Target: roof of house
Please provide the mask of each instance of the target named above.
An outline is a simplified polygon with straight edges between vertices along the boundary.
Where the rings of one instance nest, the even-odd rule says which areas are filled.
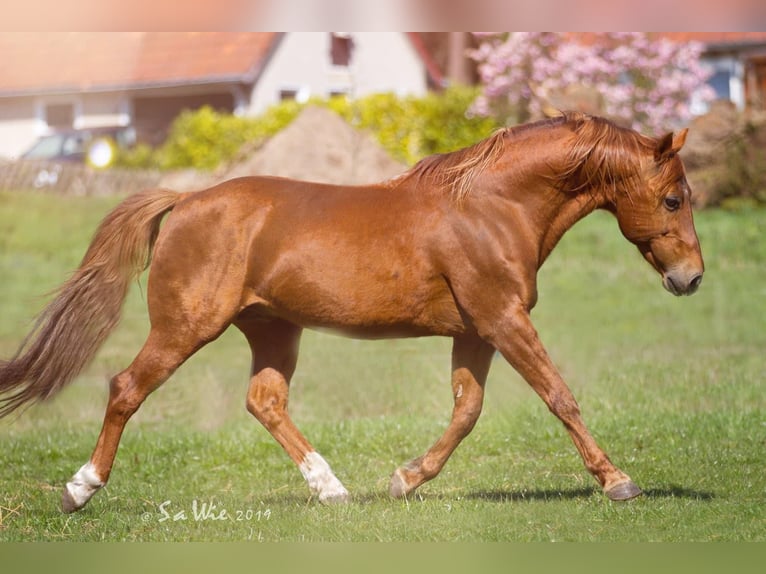
[[[697,41],[703,43],[708,51],[742,49],[766,44],[766,32],[650,32],[649,36],[653,38],[663,38],[680,43]],[[589,44],[598,40],[600,34],[591,32],[573,32],[566,35],[578,42]]]
[[[92,92],[180,85],[231,82],[251,83],[256,79],[282,34],[257,32],[195,32],[73,33],[0,33],[0,96],[72,92]],[[407,34],[434,84],[441,85],[441,72],[416,33]]]
[[[14,94],[78,91],[100,91],[130,87],[168,86],[177,83],[206,83],[244,78],[257,72],[257,67],[269,50],[275,35],[270,33],[137,33],[0,33],[0,93]]]
[[[663,32],[657,34],[677,42],[683,42],[696,41],[704,43],[711,47],[719,47],[728,45],[733,46],[739,46],[751,44],[761,44],[766,43],[766,32]]]

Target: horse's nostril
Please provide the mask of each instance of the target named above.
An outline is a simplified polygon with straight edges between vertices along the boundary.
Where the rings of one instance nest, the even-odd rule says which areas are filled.
[[[689,285],[689,293],[691,293],[695,292],[698,288],[702,280],[702,274],[699,274],[692,279]]]

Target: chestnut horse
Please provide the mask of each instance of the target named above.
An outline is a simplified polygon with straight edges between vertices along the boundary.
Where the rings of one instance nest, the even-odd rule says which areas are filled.
[[[145,344],[128,368],[112,378],[103,426],[92,455],[64,487],[62,505],[65,513],[80,509],[107,482],[125,424],[151,392],[158,388],[186,359],[233,324],[247,337],[252,353],[252,370],[246,405],[298,465],[312,493],[322,502],[346,502],[349,493],[294,424],[286,411],[302,328],[330,328],[354,337],[375,338],[435,335],[452,337],[452,386],[455,406],[447,429],[426,453],[396,469],[390,480],[390,495],[402,498],[436,475],[481,414],[486,376],[496,350],[519,372],[566,427],[585,464],[611,500],[627,500],[642,493],[629,477],[614,465],[587,430],[576,401],[544,349],[529,317],[537,299],[536,273],[564,233],[576,222],[599,207],[613,212],[624,235],[661,276],[664,287],[675,295],[692,294],[702,279],[703,263],[692,217],[690,191],[679,155],[687,130],[653,139],[600,118],[567,112],[559,117],[502,130],[469,148],[425,159],[401,176],[379,184],[353,187],[319,184],[272,177],[243,177],[192,194],[153,189],[128,198],[103,220],[78,270],[64,283],[13,360],[0,363],[0,415],[55,393],[84,368],[117,322],[129,283],[152,261],[147,294],[151,330]]]

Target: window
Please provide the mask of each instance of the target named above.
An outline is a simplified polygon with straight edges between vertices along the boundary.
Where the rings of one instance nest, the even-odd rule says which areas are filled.
[[[55,129],[62,129],[74,127],[74,105],[71,103],[66,103],[64,104],[49,104],[45,106],[45,121],[50,128]]]
[[[703,58],[702,63],[712,74],[708,79],[707,84],[715,92],[715,99],[727,100],[733,102],[740,110],[745,108],[745,96],[744,73],[742,62],[732,56]],[[709,109],[709,103],[700,100],[696,92],[691,95],[691,112],[697,115],[707,113]]]
[[[353,46],[353,41],[351,35],[344,33],[330,33],[331,41],[330,53],[332,65],[340,67],[347,67],[350,65]]]
[[[718,99],[730,99],[730,83],[731,73],[727,70],[718,70],[709,78],[708,83],[714,90]]]
[[[348,98],[350,94],[350,89],[346,88],[335,88],[329,90],[328,95],[331,98]]]
[[[301,104],[309,101],[312,92],[308,86],[288,86],[279,89],[278,94],[279,101],[291,101],[293,100]]]

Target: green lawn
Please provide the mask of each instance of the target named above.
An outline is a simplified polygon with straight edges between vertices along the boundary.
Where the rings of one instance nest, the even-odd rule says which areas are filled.
[[[445,428],[451,409],[448,339],[357,341],[307,331],[291,395],[291,415],[353,495],[349,505],[326,507],[311,499],[300,474],[277,444],[244,409],[249,357],[245,340],[233,330],[199,353],[151,397],[128,425],[109,485],[81,512],[67,517],[59,512],[60,489],[91,453],[101,423],[109,377],[129,363],[148,331],[143,288],[132,288],[121,324],[88,370],[54,400],[0,422],[0,541],[36,540],[491,541],[717,541],[766,540],[766,407],[764,375],[766,336],[766,211],[732,213],[712,211],[696,215],[707,271],[698,295],[677,299],[662,290],[659,278],[621,236],[612,216],[595,213],[566,235],[540,274],[540,302],[532,315],[542,338],[580,402],[585,420],[610,457],[645,490],[646,496],[628,503],[609,503],[583,466],[562,426],[500,357],[492,367],[483,416],[440,475],[407,501],[390,500],[386,494],[389,474],[401,463],[423,452]],[[65,198],[4,192],[0,196],[0,358],[12,355],[49,293],[75,268],[99,219],[117,202],[114,198]],[[215,521],[224,509],[229,519]]]

